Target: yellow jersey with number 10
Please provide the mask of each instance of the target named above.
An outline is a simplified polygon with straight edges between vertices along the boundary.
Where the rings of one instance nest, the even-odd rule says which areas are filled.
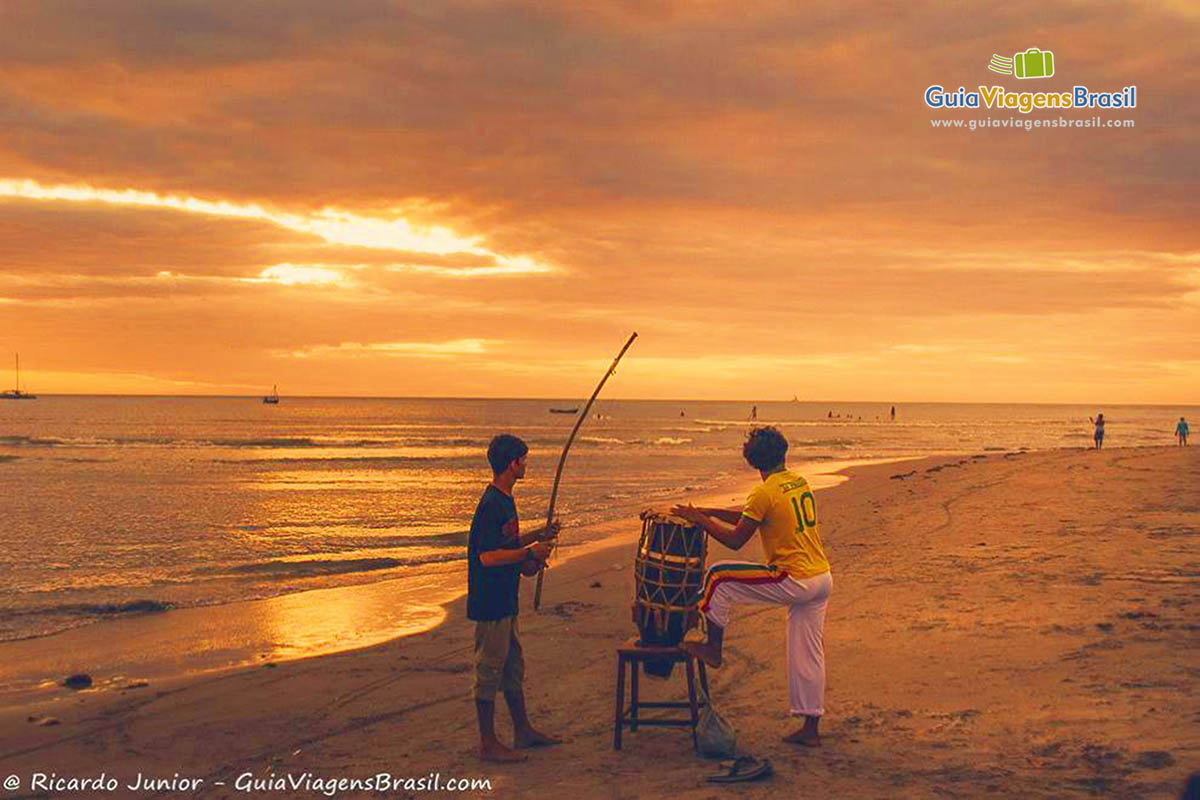
[[[819,536],[815,498],[805,479],[789,469],[772,474],[749,494],[742,515],[760,523],[758,528],[767,562],[793,577],[802,580],[831,570]]]

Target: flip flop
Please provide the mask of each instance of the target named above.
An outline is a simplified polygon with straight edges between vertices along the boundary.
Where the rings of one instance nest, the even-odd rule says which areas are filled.
[[[716,775],[708,776],[707,781],[713,783],[730,783],[752,781],[773,775],[773,768],[769,760],[765,758],[760,760],[750,756],[743,756],[731,762],[723,762],[722,767],[725,771]]]

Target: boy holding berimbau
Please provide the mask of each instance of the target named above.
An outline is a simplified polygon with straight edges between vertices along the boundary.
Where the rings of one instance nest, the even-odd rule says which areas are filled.
[[[523,690],[524,660],[517,627],[520,575],[536,575],[550,554],[550,541],[558,535],[558,522],[521,536],[513,491],[516,482],[525,476],[528,447],[517,437],[504,433],[493,438],[486,453],[494,476],[479,501],[472,522],[468,545],[468,618],[476,622],[474,691],[481,742],[479,755],[486,760],[505,763],[525,760],[525,755],[501,744],[494,733],[495,693],[502,690],[513,721],[515,749],[559,744],[559,740],[537,731],[528,721]]]

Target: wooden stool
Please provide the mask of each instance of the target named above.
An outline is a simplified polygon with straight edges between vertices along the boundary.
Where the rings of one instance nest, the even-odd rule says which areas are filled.
[[[697,747],[696,729],[699,721],[699,707],[705,704],[697,699],[695,664],[699,663],[699,680],[707,698],[709,692],[705,664],[679,648],[655,645],[642,645],[635,639],[631,639],[617,649],[617,674],[613,745],[615,750],[620,750],[622,731],[627,724],[632,732],[636,732],[639,726],[691,726],[693,747]],[[688,687],[688,702],[642,702],[639,697],[639,675],[642,663],[652,660],[664,660],[672,663],[685,662]],[[687,719],[673,718],[639,719],[639,708],[688,708],[691,716]],[[629,711],[625,712],[625,679],[626,663],[630,666],[631,689]]]

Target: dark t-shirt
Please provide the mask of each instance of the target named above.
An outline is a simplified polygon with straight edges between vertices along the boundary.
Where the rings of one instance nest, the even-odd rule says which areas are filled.
[[[474,621],[497,620],[517,614],[521,563],[485,568],[479,560],[479,553],[500,549],[511,549],[519,547],[519,523],[514,499],[489,483],[478,504],[472,522],[468,545],[468,591],[467,618]]]

